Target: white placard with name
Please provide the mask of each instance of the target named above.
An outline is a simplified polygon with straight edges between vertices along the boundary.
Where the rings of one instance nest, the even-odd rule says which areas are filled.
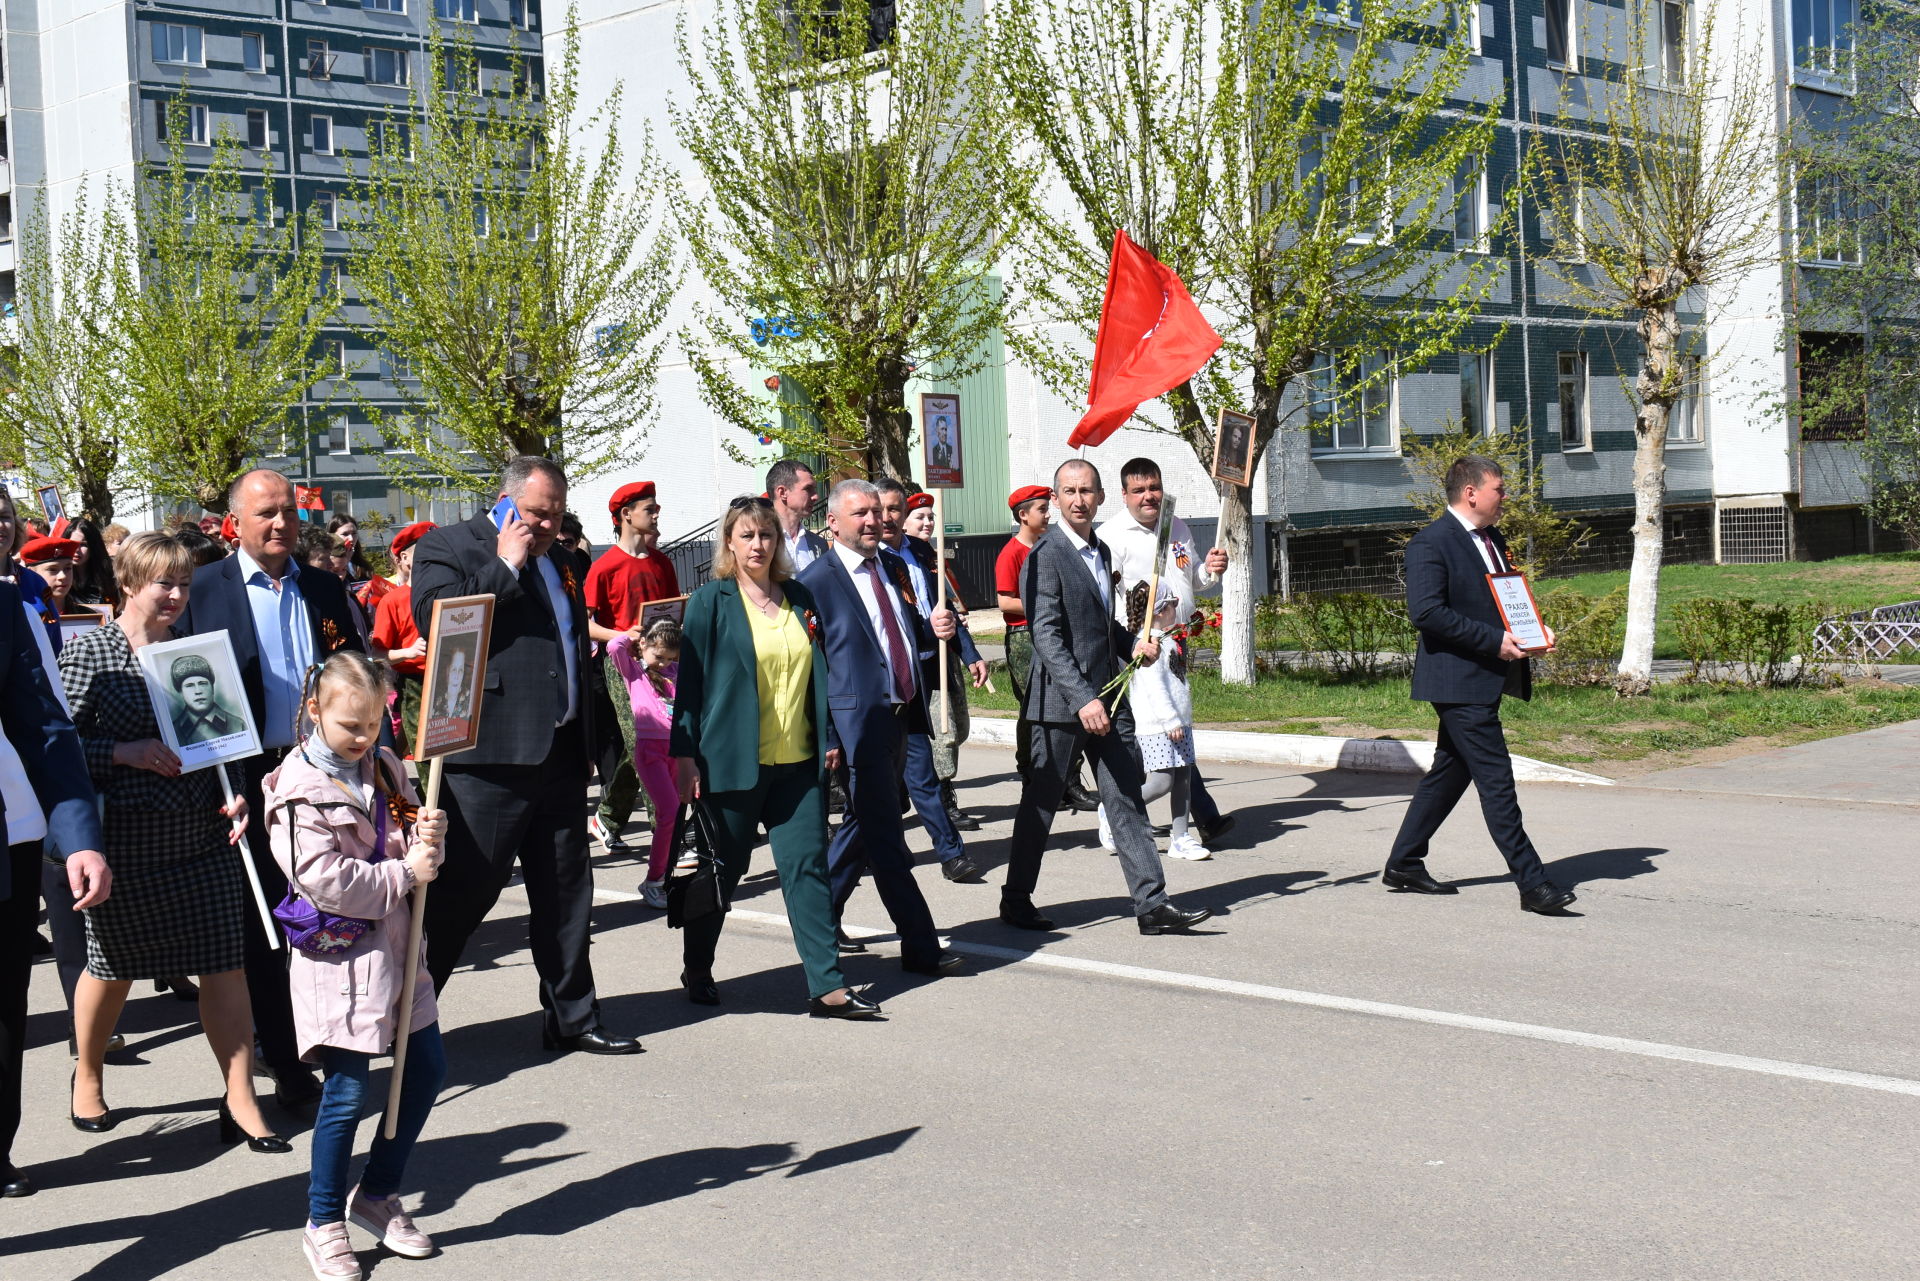
[[[1486,576],[1497,606],[1508,631],[1514,636],[1520,648],[1530,653],[1543,652],[1551,648],[1545,625],[1524,575],[1517,573],[1503,573]]]

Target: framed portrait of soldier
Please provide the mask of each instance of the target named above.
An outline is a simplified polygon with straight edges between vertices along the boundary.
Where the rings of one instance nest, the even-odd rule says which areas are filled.
[[[921,418],[925,487],[929,489],[960,488],[964,486],[964,464],[959,396],[949,393],[923,393],[921,397]]]
[[[429,626],[424,687],[413,754],[416,761],[470,750],[477,744],[495,596],[487,594],[435,600]]]
[[[641,606],[637,624],[643,631],[655,621],[662,618],[672,619],[676,624],[684,622],[684,613],[688,597],[684,595],[677,597],[648,601]]]
[[[229,637],[224,631],[143,646],[137,652],[162,740],[180,759],[182,772],[190,772],[257,755],[262,751]]]
[[[1215,450],[1211,473],[1217,479],[1242,487],[1251,487],[1256,421],[1253,416],[1240,411],[1222,408],[1217,419]]]
[[[36,492],[42,510],[42,514],[50,529],[57,527],[66,517],[64,504],[56,486],[39,487]]]

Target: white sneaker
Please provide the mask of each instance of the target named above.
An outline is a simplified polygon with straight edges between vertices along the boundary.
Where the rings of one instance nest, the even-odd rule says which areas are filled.
[[[406,1258],[421,1259],[431,1256],[435,1248],[431,1239],[414,1224],[397,1195],[384,1198],[374,1198],[363,1195],[356,1186],[350,1197],[348,1218],[351,1222],[377,1237],[387,1249]]]
[[[1193,835],[1189,834],[1171,840],[1166,854],[1170,857],[1190,861],[1202,861],[1211,859],[1211,852]]]
[[[641,884],[640,889],[643,900],[647,906],[656,910],[664,910],[669,906],[664,886],[664,880],[658,881],[649,880]]]
[[[346,1222],[336,1222],[316,1227],[307,1227],[302,1234],[303,1252],[315,1277],[320,1281],[361,1281],[363,1272],[350,1243]]]
[[[590,816],[588,820],[589,836],[600,842],[609,853],[628,853],[629,848],[619,835],[610,830],[597,813]]]
[[[1100,805],[1098,812],[1099,840],[1101,848],[1111,853],[1117,853],[1117,849],[1107,817],[1104,805]]]

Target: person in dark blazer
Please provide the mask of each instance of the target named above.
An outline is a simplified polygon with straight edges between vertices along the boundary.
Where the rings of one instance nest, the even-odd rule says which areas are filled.
[[[437,991],[443,989],[472,935],[492,909],[518,862],[527,892],[530,944],[540,985],[545,1047],[601,1054],[637,1054],[640,1043],[602,1028],[589,953],[593,887],[585,824],[594,710],[583,581],[574,557],[557,542],[569,487],[562,468],[546,458],[521,456],[508,461],[498,491],[518,509],[497,528],[490,512],[427,532],[414,547],[411,607],[420,634],[430,636],[435,601],[490,593],[496,600],[488,644],[476,747],[447,759],[442,777],[449,825],[444,862],[425,912],[429,967]]]
[[[0,862],[0,1197],[23,1197],[35,1191],[30,1178],[11,1163],[11,1145],[18,1132],[34,933],[39,909],[40,864],[44,853],[63,860],[76,908],[89,908],[107,899],[111,884],[95,797],[78,735],[54,688],[16,586],[0,582],[0,765],[0,820],[6,827],[7,855]]]
[[[959,966],[959,956],[941,951],[930,912],[915,879],[901,819],[900,780],[904,774],[908,734],[927,734],[928,720],[919,654],[939,637],[951,638],[957,628],[951,611],[942,609],[925,620],[896,583],[905,566],[881,545],[880,491],[869,481],[848,478],[834,486],[828,505],[832,547],[799,576],[820,607],[830,682],[829,714],[847,765],[849,808],[828,852],[837,922],[863,871],[872,869],[876,888],[901,939],[903,967],[912,972],[938,976]]]
[[[1135,640],[1116,619],[1112,600],[1119,587],[1113,554],[1095,535],[1093,521],[1105,497],[1097,468],[1075,458],[1057,467],[1052,487],[1060,521],[1039,540],[1023,564],[1022,595],[1034,650],[1024,711],[1029,727],[1030,765],[1016,813],[999,917],[1019,929],[1050,930],[1054,925],[1032,903],[1045,845],[1077,754],[1092,763],[1141,934],[1184,933],[1212,915],[1209,909],[1182,910],[1167,898],[1162,866],[1142,800],[1144,769],[1134,738],[1131,707],[1118,691],[1103,693],[1133,657],[1150,664],[1159,657],[1153,640]]]
[[[682,804],[697,802],[711,822],[720,885],[729,902],[747,868],[762,826],[767,832],[793,935],[808,980],[811,1016],[871,1020],[881,1007],[848,989],[836,953],[827,860],[826,778],[841,762],[828,702],[829,685],[816,600],[804,586],[790,580],[781,526],[768,499],[746,496],[731,503],[721,518],[712,580],[692,594],[685,609],[670,742]],[[726,913],[717,911],[684,925],[682,983],[691,1002],[713,1006],[720,1000],[711,969]]]
[[[1513,874],[1524,911],[1556,913],[1576,899],[1572,892],[1552,884],[1524,828],[1499,711],[1503,696],[1531,699],[1530,661],[1500,616],[1486,576],[1511,571],[1506,542],[1497,525],[1506,493],[1502,468],[1490,458],[1470,454],[1451,464],[1445,480],[1449,509],[1409,541],[1405,556],[1408,614],[1419,635],[1412,677],[1412,698],[1432,703],[1440,721],[1433,764],[1416,788],[1381,877],[1390,890],[1431,894],[1454,894],[1457,887],[1436,881],[1424,866],[1431,839],[1472,781],[1478,792],[1487,827]]]
[[[262,815],[261,783],[294,744],[295,723],[306,669],[340,648],[362,649],[360,634],[343,582],[334,574],[302,568],[296,554],[302,526],[292,483],[281,472],[259,468],[241,475],[229,489],[228,502],[240,542],[234,554],[195,569],[187,605],[176,626],[184,636],[227,632],[264,752],[241,763],[237,783],[253,815]],[[320,1087],[311,1067],[301,1062],[294,1033],[285,954],[270,947],[262,930],[248,929],[245,937],[247,981],[261,1057],[276,1082],[276,1097],[284,1106],[300,1107],[318,1100]],[[249,825],[245,843],[268,904],[280,902],[287,884],[266,844],[264,820]]]

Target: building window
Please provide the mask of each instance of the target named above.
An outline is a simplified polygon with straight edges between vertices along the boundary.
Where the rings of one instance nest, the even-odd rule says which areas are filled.
[[[186,144],[197,146],[207,146],[211,144],[210,110],[206,105],[188,103],[185,107]],[[157,140],[164,142],[169,140],[169,113],[172,103],[168,100],[156,100],[154,104],[155,110],[155,132]]]
[[[404,87],[409,83],[407,58],[403,51],[373,47],[367,47],[365,51],[365,81],[370,84],[395,87]]]
[[[306,71],[308,78],[318,81],[330,80],[336,56],[330,52],[326,40],[311,39],[307,42]]]
[[[266,49],[264,36],[257,34],[242,34],[242,64],[245,71],[257,74],[264,73],[266,68]]]
[[[177,65],[204,66],[202,32],[200,28],[166,23],[154,23],[151,28],[151,49],[154,62]]]
[[[1451,20],[1455,39],[1466,46],[1470,52],[1477,54],[1482,51],[1482,32],[1479,0],[1467,0],[1453,7]]]
[[[1793,0],[1794,63],[1796,71],[1815,81],[1850,82],[1852,77],[1853,29],[1858,19],[1858,0]]]
[[[345,354],[344,341],[340,339],[321,339],[320,344],[320,371],[324,377],[344,376],[347,372]]]
[[[1316,453],[1396,453],[1398,448],[1394,428],[1394,393],[1396,381],[1392,374],[1390,357],[1378,352],[1356,357],[1351,351],[1317,357],[1309,390],[1310,442]]]
[[[1666,440],[1670,445],[1696,445],[1704,442],[1702,361],[1696,356],[1681,356],[1680,360],[1681,394],[1670,409]]]
[[[1365,208],[1361,182],[1358,176],[1349,177],[1338,205],[1338,214],[1348,225],[1347,243],[1368,244],[1391,240],[1392,227],[1387,206],[1373,211]],[[1333,142],[1331,134],[1321,134],[1304,142],[1302,147],[1300,180],[1310,191],[1314,210],[1319,211],[1326,198],[1326,177],[1323,171],[1323,158]]]
[[[1492,371],[1493,356],[1489,353],[1462,353],[1459,358],[1460,388],[1460,415],[1462,426],[1476,434],[1491,435],[1496,427],[1493,414]]]
[[[1839,176],[1830,174],[1812,177],[1801,182],[1795,191],[1795,218],[1800,257],[1803,261],[1832,265],[1857,265],[1863,260],[1855,207]]]
[[[405,13],[405,0],[362,0],[362,8],[367,11],[372,11],[394,13]]]
[[[311,118],[311,126],[312,152],[317,155],[335,155],[335,138],[332,117],[327,115],[316,115]]]
[[[532,63],[523,60],[515,64],[514,83],[515,95],[530,101],[539,101],[543,94],[543,78],[540,68]]]
[[[473,214],[475,235],[483,238],[490,235],[491,227],[491,216],[489,207],[484,197],[475,197],[473,204]]]
[[[1310,0],[1316,17],[1339,24],[1356,26],[1360,25],[1361,9],[1361,0]]]
[[[411,379],[413,375],[410,361],[405,357],[382,346],[379,352],[379,365],[381,376],[389,382],[404,379]]]
[[[1546,59],[1549,66],[1566,70],[1576,69],[1577,53],[1575,19],[1575,0],[1545,0]]]
[[[1558,395],[1560,418],[1560,437],[1562,450],[1580,450],[1591,448],[1589,432],[1588,357],[1585,352],[1563,352],[1558,354]]]
[[[1477,252],[1488,252],[1487,240],[1490,224],[1487,175],[1483,167],[1465,169],[1455,180],[1454,236],[1456,247]]]
[[[269,148],[269,128],[267,111],[259,109],[248,109],[245,114],[246,146],[251,149],[263,151]]]
[[[525,31],[530,31],[537,28],[539,21],[538,10],[534,0],[509,0],[509,15],[511,24],[514,28]]]
[[[1867,406],[1862,380],[1866,344],[1860,334],[1808,334],[1802,337],[1798,351],[1799,409],[1802,441],[1856,441],[1865,435]]]
[[[1661,84],[1672,89],[1682,88],[1686,83],[1688,48],[1688,9],[1684,0],[1660,0],[1657,10],[1659,49],[1658,72]]]
[[[328,432],[328,451],[333,454],[349,454],[351,445],[348,419],[341,417],[336,417],[330,421]],[[341,495],[336,490],[336,502]]]
[[[460,51],[446,51],[443,56],[442,68],[443,88],[446,93],[474,95],[479,94],[479,70],[478,63],[471,54]]]
[[[477,0],[435,0],[435,12],[437,17],[443,20],[477,23]]]
[[[323,191],[316,194],[314,201],[314,211],[323,229],[333,230],[338,228],[338,205],[336,193]]]
[[[389,157],[410,158],[412,154],[411,132],[406,121],[382,120],[374,123],[374,153]]]

